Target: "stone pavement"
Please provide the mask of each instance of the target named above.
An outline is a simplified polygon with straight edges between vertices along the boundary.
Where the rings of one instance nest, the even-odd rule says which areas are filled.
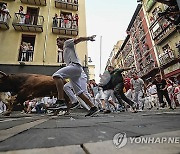
[[[130,143],[129,140],[132,137],[138,138],[139,137],[180,137],[180,124],[179,120],[180,116],[180,110],[179,108],[173,111],[169,110],[150,111],[146,111],[135,114],[129,113],[113,113],[106,115],[102,114],[98,114],[97,117],[90,117],[86,118],[84,117],[85,113],[80,113],[74,112],[69,116],[63,116],[29,115],[24,115],[17,113],[14,114],[9,117],[4,117],[0,116],[0,154],[46,154],[54,154],[58,153],[67,154],[115,154],[123,153],[130,154],[147,154],[153,153],[164,154],[180,154],[180,144],[178,143],[171,144],[165,143],[160,143],[152,144],[154,143],[144,144]],[[113,143],[114,134],[126,132],[128,142],[123,148],[117,148]]]

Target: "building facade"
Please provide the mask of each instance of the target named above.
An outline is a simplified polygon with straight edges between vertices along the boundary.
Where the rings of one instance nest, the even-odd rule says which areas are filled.
[[[159,14],[166,10],[169,6],[165,5],[166,4],[159,3],[154,0],[143,0],[142,3],[144,11],[147,17],[147,21],[149,25],[148,28],[149,28],[152,39],[157,50],[157,57],[159,61],[159,65],[160,71],[164,77],[168,78],[169,77],[177,77],[180,73],[180,25],[176,25]]]
[[[105,68],[106,70],[107,66],[111,65],[112,66],[115,68],[118,68],[120,64],[118,60],[117,62],[116,56],[119,50],[119,49],[121,46],[123,42],[123,40],[119,40],[118,42],[117,40],[116,46],[115,44],[111,52],[108,60],[106,64],[106,68]]]
[[[115,57],[116,60],[120,62],[118,63],[117,63],[120,68],[125,67],[123,68],[127,67],[130,67],[135,66],[135,60],[133,48],[132,44],[132,40],[130,39],[130,35],[127,35],[124,41]],[[131,71],[126,71],[124,72],[126,76],[131,76],[134,70],[129,70]]]
[[[127,33],[131,36],[130,37],[132,44],[132,48],[134,52],[134,55],[136,67],[138,73],[141,78],[146,79],[151,77],[155,75],[158,71],[158,61],[156,55],[156,49],[153,45],[152,41],[148,27],[147,21],[141,4],[138,4],[138,5],[133,16],[127,29]]]
[[[179,78],[180,74],[180,34],[179,36],[180,30],[180,25],[176,25],[166,19],[158,14],[162,12],[168,8],[165,4],[159,3],[154,0],[141,0],[137,7],[128,26],[127,31],[127,36],[118,52],[115,57],[116,61],[116,65],[120,65],[124,67],[129,67],[133,65],[136,65],[136,70],[141,78],[147,80],[154,77],[155,74],[160,73],[166,78],[172,78],[176,77]],[[128,75],[131,75],[131,72],[128,72]]]
[[[0,70],[1,70],[7,73],[18,73],[22,72],[31,73],[36,73],[50,75],[54,72],[60,67],[64,66],[62,51],[58,50],[56,43],[56,39],[59,37],[67,39],[82,36],[86,36],[86,27],[85,4],[85,0],[79,0],[81,1],[73,0],[10,0],[0,0],[0,6],[1,10],[0,15]],[[87,44],[88,43],[84,42],[76,45],[77,53],[83,66],[85,66],[87,62],[85,57],[88,57],[87,48]],[[7,6],[6,10],[1,9],[6,5]]]

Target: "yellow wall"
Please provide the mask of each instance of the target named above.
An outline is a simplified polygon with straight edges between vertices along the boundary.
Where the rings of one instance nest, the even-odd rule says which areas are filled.
[[[34,50],[33,62],[26,62],[27,64],[34,65],[43,65],[43,61],[44,61],[44,65],[59,65],[59,63],[57,63],[57,53],[56,38],[61,35],[51,33],[53,32],[52,31],[52,17],[53,19],[55,13],[60,14],[61,9],[55,7],[55,3],[54,0],[46,0],[47,4],[46,6],[40,6],[24,4],[19,0],[13,1],[8,1],[0,0],[0,2],[4,2],[7,3],[7,8],[9,9],[11,17],[9,24],[10,28],[9,30],[1,30],[0,28],[0,63],[3,64],[19,64],[18,59],[19,53],[19,49],[21,42],[21,38],[22,34],[36,35]],[[24,12],[26,12],[27,5],[29,7],[40,7],[39,16],[44,16],[43,32],[41,33],[23,32],[17,31],[13,28],[12,24],[14,17],[14,13],[19,11],[19,7],[21,4],[24,8]],[[79,36],[86,36],[86,26],[85,5],[85,0],[80,0],[79,3],[79,7],[78,11],[64,10],[62,11],[67,12],[72,12],[72,14],[74,14],[78,13],[79,17]],[[87,44],[88,43],[85,42],[78,44],[76,48],[78,55],[83,65],[84,61],[85,55],[87,55]],[[72,36],[61,36],[64,37],[74,37]]]

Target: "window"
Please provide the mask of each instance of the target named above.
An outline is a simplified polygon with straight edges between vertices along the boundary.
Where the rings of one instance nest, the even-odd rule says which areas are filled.
[[[26,24],[37,25],[38,23],[39,8],[27,7],[26,17],[25,22]]]
[[[72,21],[73,18],[72,13],[66,12],[60,12],[60,20],[61,18],[60,23],[60,27],[63,28],[72,28],[72,23],[73,19]]]
[[[56,52],[58,52],[57,59],[57,63],[64,63],[63,54],[63,50],[59,48],[58,47],[58,51]],[[72,38],[61,38],[59,37],[60,40],[67,40]]]
[[[19,51],[19,54],[18,61],[23,61],[32,62],[33,60],[34,49],[35,41],[35,35],[24,35],[23,33],[21,43]]]

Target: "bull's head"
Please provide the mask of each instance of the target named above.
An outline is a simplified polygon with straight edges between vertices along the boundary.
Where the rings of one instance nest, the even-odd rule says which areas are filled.
[[[5,73],[1,71],[0,72],[0,92],[5,92],[10,91],[11,86],[12,88],[11,83],[9,79],[9,75],[8,75]]]

